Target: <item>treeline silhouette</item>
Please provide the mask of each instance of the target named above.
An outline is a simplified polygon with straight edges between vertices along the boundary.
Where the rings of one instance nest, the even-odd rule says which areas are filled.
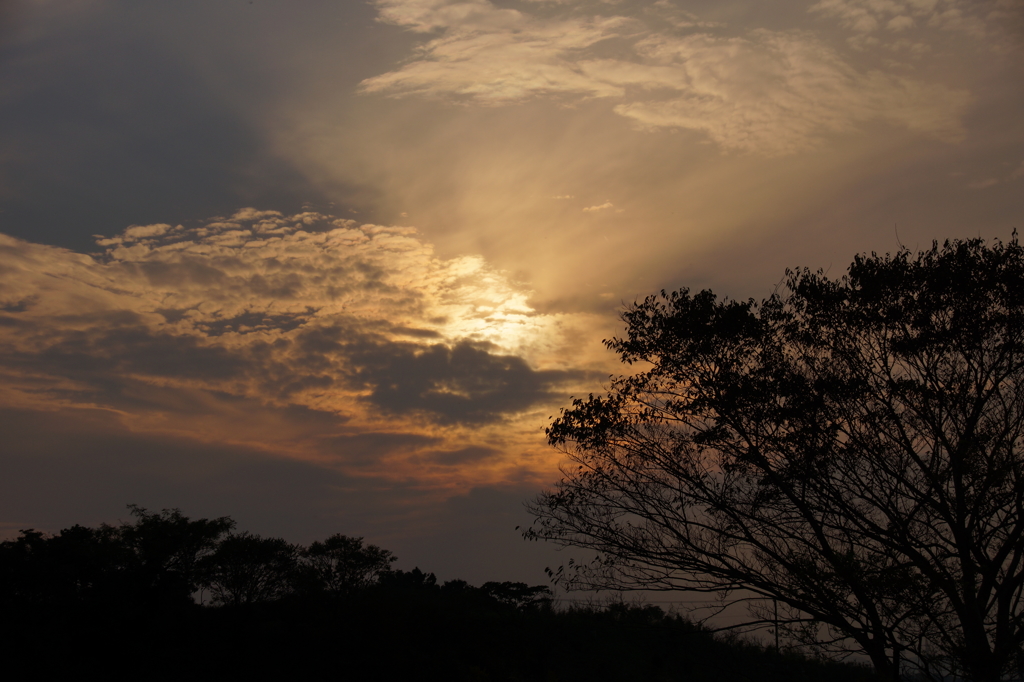
[[[91,528],[77,525],[50,536],[31,529],[0,545],[0,642],[6,661],[19,661],[23,679],[52,679],[58,675],[100,673],[104,679],[302,679],[504,681],[644,680],[729,681],[752,680],[856,682],[872,678],[867,668],[777,653],[754,644],[717,637],[702,627],[652,605],[612,604],[555,609],[549,588],[514,582],[488,582],[478,587],[457,579],[439,584],[432,572],[393,570],[394,554],[357,538],[335,535],[305,547],[245,532],[236,533],[231,518],[191,520],[176,509],[154,513],[132,505],[133,521]]]

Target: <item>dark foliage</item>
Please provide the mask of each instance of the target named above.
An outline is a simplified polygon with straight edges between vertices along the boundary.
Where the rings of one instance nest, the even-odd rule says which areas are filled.
[[[221,539],[235,524],[229,518],[190,520],[175,509],[154,514],[132,504],[129,508],[136,520],[116,526],[103,525],[96,529],[75,525],[50,538],[31,529],[22,531],[18,540],[0,543],[0,567],[4,588],[0,603],[10,606],[78,603],[116,605],[120,608],[159,608],[189,606],[192,602],[192,594],[208,582],[207,562]]]
[[[149,564],[170,574],[203,575],[207,586],[221,584],[219,607],[164,600],[164,584],[182,584],[147,568],[146,579],[121,583],[139,542],[136,533],[109,526],[93,529],[76,526],[51,537],[25,530],[18,540],[0,543],[1,595],[4,609],[0,627],[0,652],[22,679],[52,680],[95,671],[105,679],[162,680],[284,679],[386,681],[398,680],[588,682],[607,680],[632,681],[738,682],[755,679],[771,682],[866,682],[870,677],[864,668],[779,655],[755,645],[724,641],[686,620],[655,607],[622,604],[554,610],[548,587],[495,581],[478,588],[458,579],[440,584],[431,572],[386,570],[394,556],[357,538],[334,537],[320,545],[340,547],[352,558],[351,567],[335,561],[331,574],[355,572],[363,579],[334,590],[327,579],[316,589],[293,589],[287,566],[298,567],[309,550],[247,533],[226,535],[231,519],[190,522],[175,510],[153,515],[138,509],[136,517],[151,525],[163,520],[178,528],[215,529],[222,535],[214,547],[188,542],[188,558],[202,554],[199,562],[169,560],[183,551],[153,550]],[[138,598],[141,584],[161,597]],[[299,584],[308,587],[309,575],[299,570]],[[374,580],[363,570],[372,558]]]
[[[298,567],[299,548],[279,538],[263,538],[258,535],[245,532],[227,536],[220,543],[207,562],[208,585],[215,604],[241,605],[269,601],[279,598],[291,592]]]
[[[303,565],[300,569],[300,589],[337,595],[347,594],[375,583],[389,570],[396,557],[390,552],[373,545],[363,545],[363,538],[354,538],[336,534],[321,542],[315,542],[302,551]]]

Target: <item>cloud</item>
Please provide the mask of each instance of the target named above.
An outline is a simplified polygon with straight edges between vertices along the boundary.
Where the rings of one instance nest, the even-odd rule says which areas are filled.
[[[911,17],[904,15],[900,15],[895,17],[894,17],[887,22],[886,27],[888,30],[896,32],[907,30],[915,26],[915,22]]]
[[[464,343],[451,347],[438,344],[425,349],[392,345],[375,348],[354,358],[360,368],[355,379],[366,383],[372,392],[365,398],[375,406],[392,413],[425,412],[435,415],[445,421],[466,422],[482,422],[493,421],[502,415],[527,409],[533,404],[550,402],[557,396],[549,390],[571,378],[563,371],[536,372],[521,358],[514,356],[495,356],[483,348]]]
[[[499,9],[486,0],[470,2],[446,2],[442,0],[380,0],[377,4],[382,20],[404,26],[416,32],[444,31],[443,36],[427,42],[419,51],[420,57],[398,70],[365,80],[359,86],[366,93],[384,92],[394,94],[451,95],[491,105],[515,101],[541,94],[569,93],[591,97],[610,97],[623,95],[621,88],[585,77],[575,65],[576,55],[598,43],[619,34],[625,22],[622,18],[591,18],[543,21],[512,9]]]
[[[1001,183],[1012,182],[1024,176],[1024,161],[1018,167],[1001,179],[997,177],[991,177],[970,182],[966,185],[970,189],[986,189]]]
[[[656,3],[637,17],[579,13],[535,15],[498,7],[485,0],[452,3],[445,0],[378,0],[379,19],[434,36],[402,68],[362,81],[361,92],[400,96],[419,95],[494,106],[542,96],[611,100],[615,112],[645,129],[689,129],[702,134],[723,149],[780,156],[815,147],[828,135],[853,132],[865,124],[878,121],[937,138],[956,141],[964,136],[960,120],[972,98],[965,92],[880,71],[854,68],[841,54],[808,31],[753,29],[731,34],[717,24],[666,15],[668,5]],[[900,12],[853,0],[827,0],[812,7],[814,13],[838,17],[842,25],[863,35],[877,31],[883,18],[891,32],[903,32],[916,24],[913,16],[940,16],[923,2],[900,3]]]
[[[611,201],[606,201],[605,203],[598,205],[594,205],[581,209],[585,212],[595,212],[604,210],[612,208],[614,205]]]
[[[820,0],[808,9],[812,13],[837,19],[840,26],[859,34],[873,33],[883,27],[891,31],[900,32],[921,25],[942,30],[962,32],[976,38],[986,38],[999,22],[1021,7],[1019,0],[985,0],[968,2],[964,0]]]
[[[960,140],[964,134],[959,120],[970,101],[969,94],[876,71],[862,73],[849,66],[833,49],[803,33],[759,30],[744,38],[723,39],[705,35],[647,38],[637,48],[662,68],[628,74],[624,77],[634,81],[646,73],[645,88],[678,88],[682,96],[617,105],[616,111],[650,128],[685,127],[702,131],[724,148],[783,155],[816,146],[826,134],[854,132],[858,125],[878,119],[928,135]],[[588,68],[614,79],[619,65],[598,62]]]
[[[154,225],[136,226],[131,226],[124,231],[124,238],[131,240],[136,240],[148,237],[155,237],[165,234],[173,228],[168,224],[152,224]]]
[[[361,224],[309,211],[293,215],[247,209],[187,227],[162,224],[131,227],[112,237],[98,239],[105,250],[89,255],[0,236],[0,408],[110,410],[133,430],[232,443],[285,456],[326,462],[359,475],[414,477],[425,452],[451,453],[459,448],[486,447],[506,452],[496,442],[526,451],[539,446],[538,423],[585,375],[559,345],[572,320],[565,316],[538,314],[525,302],[529,293],[475,256],[440,260],[412,228]],[[468,458],[460,474],[468,480],[491,480],[501,467],[517,466],[512,458]]]

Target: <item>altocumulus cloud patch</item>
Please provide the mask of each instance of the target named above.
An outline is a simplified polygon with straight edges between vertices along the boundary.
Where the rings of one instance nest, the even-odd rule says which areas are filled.
[[[286,216],[277,212],[247,209],[189,227],[162,224],[133,226],[112,237],[96,238],[103,251],[88,255],[0,236],[0,399],[6,407],[37,410],[100,409],[115,412],[130,428],[251,444],[300,457],[322,459],[362,471],[416,476],[396,464],[456,460],[494,468],[503,458],[447,454],[538,447],[536,432],[551,408],[583,375],[560,351],[560,330],[572,322],[568,317],[535,313],[527,303],[527,292],[476,257],[439,260],[412,228],[361,224],[316,213]]]

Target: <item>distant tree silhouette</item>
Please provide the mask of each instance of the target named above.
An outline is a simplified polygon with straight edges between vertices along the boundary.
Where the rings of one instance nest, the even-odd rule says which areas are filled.
[[[481,586],[481,590],[496,601],[520,609],[524,609],[551,604],[551,589],[546,586],[530,586],[522,582],[493,582],[486,582]]]
[[[192,520],[182,515],[180,509],[165,509],[158,513],[151,512],[137,505],[128,505],[135,523],[125,523],[114,530],[102,525],[100,531],[115,532],[127,553],[128,561],[127,571],[142,592],[163,600],[191,601],[191,595],[209,580],[206,569],[208,560],[218,549],[223,537],[234,527],[235,522],[228,517]]]
[[[433,573],[426,573],[417,567],[410,571],[395,570],[384,573],[380,576],[380,581],[383,586],[389,589],[396,590],[429,591],[439,589],[436,577]]]
[[[234,605],[250,604],[278,599],[291,591],[293,577],[297,564],[300,549],[280,538],[266,538],[247,532],[226,536],[206,562],[209,587],[215,604]]]
[[[985,682],[1021,674],[1024,637],[1024,253],[1015,236],[1011,242],[955,241],[915,254],[857,256],[845,277],[837,280],[806,270],[789,272],[781,290],[762,302],[718,300],[711,291],[662,293],[631,306],[623,315],[629,336],[605,342],[639,372],[615,379],[608,395],[575,400],[547,430],[549,441],[569,455],[562,482],[531,505],[536,518],[526,537],[597,550],[597,560],[559,567],[552,575],[567,588],[691,590],[759,596],[779,605],[779,617],[792,638],[830,650],[863,649],[883,679],[897,681],[908,664],[934,680],[954,674]],[[754,622],[772,623],[771,606],[754,611]]]
[[[302,552],[301,583],[306,590],[319,591],[337,595],[348,594],[377,582],[381,575],[387,572],[396,558],[391,552],[371,544],[365,545],[362,537],[349,537],[336,533],[323,541],[314,542]]]
[[[12,604],[36,604],[99,603],[113,599],[124,600],[126,591],[124,579],[128,556],[114,528],[93,529],[76,525],[51,538],[33,529],[21,530],[18,539],[0,544],[0,582],[3,586],[4,600]]]
[[[867,682],[864,669],[774,653],[756,645],[723,641],[697,625],[654,607],[616,603],[603,607],[543,608],[548,587],[494,581],[477,588],[460,579],[439,585],[435,575],[419,569],[363,574],[362,585],[339,599],[325,598],[330,592],[287,594],[296,575],[290,569],[302,551],[282,540],[243,533],[220,536],[211,552],[209,542],[169,542],[173,529],[203,530],[174,510],[153,514],[140,509],[132,522],[91,528],[78,525],[51,536],[30,529],[0,546],[0,655],[23,669],[23,678],[71,679],[92,668],[114,679],[194,680],[253,679],[332,679],[348,670],[360,680],[532,680],[646,682],[653,680],[696,682],[818,682]],[[180,585],[189,579],[156,578],[147,566],[161,566],[167,575],[200,575],[218,589],[214,605],[182,607]],[[371,549],[357,538],[346,538],[343,547]],[[392,555],[378,548],[370,553],[390,566]],[[218,531],[231,524],[226,517],[211,525]],[[178,534],[193,539],[202,532]],[[176,586],[167,602],[167,586]]]
[[[205,559],[211,555],[220,539],[235,523],[229,518],[190,520],[175,509],[152,513],[141,507],[129,505],[134,521],[114,526],[103,524],[96,529],[75,525],[50,538],[34,530],[24,530],[17,540],[0,544],[0,559],[8,598],[43,603],[116,603],[148,607],[191,604],[191,596],[206,580],[203,569]]]

